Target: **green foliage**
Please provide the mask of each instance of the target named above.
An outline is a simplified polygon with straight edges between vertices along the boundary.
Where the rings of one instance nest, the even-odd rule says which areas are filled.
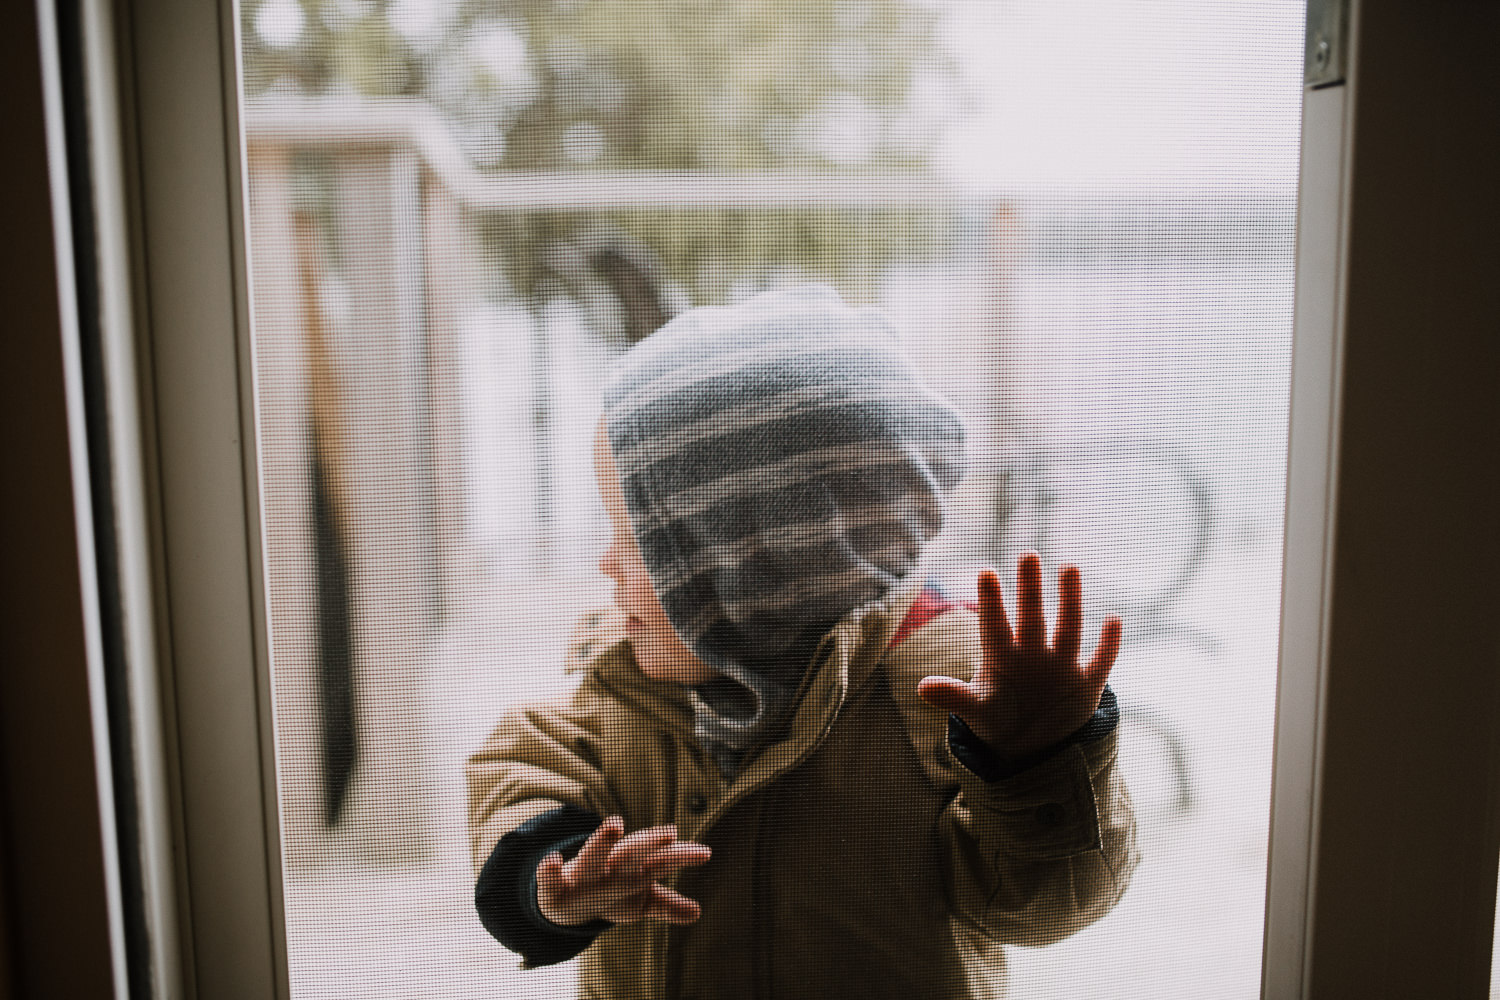
[[[652,4],[622,0],[588,0],[573,4],[542,2],[526,5],[526,32],[543,84],[540,98],[519,114],[507,139],[507,164],[525,168],[567,167],[569,154],[562,136],[578,125],[600,129],[605,140],[597,166],[727,170],[856,163],[889,169],[921,166],[922,111],[911,106],[913,84],[921,72],[940,75],[948,69],[935,42],[933,15],[902,0],[851,3],[832,0],[762,0],[730,4],[713,0],[661,0]],[[854,134],[843,153],[818,149],[816,131],[840,111]],[[893,140],[884,133],[904,128],[908,135]]]
[[[255,0],[243,4],[244,76],[251,96],[279,86],[308,94],[340,92],[423,97],[446,116],[460,143],[483,168],[544,171],[620,170],[921,173],[948,104],[930,95],[952,90],[956,73],[937,36],[937,15],[928,4],[909,0],[452,0],[419,31],[409,30],[411,6],[388,0]],[[848,286],[895,254],[922,250],[935,225],[930,213],[895,210],[754,209],[617,212],[612,223],[651,249],[671,275],[701,298],[718,299],[726,283],[705,274],[745,272],[786,264]],[[577,215],[483,223],[514,285],[533,291],[548,246],[599,220]],[[300,31],[286,27],[301,12]]]
[[[421,90],[421,74],[418,54],[392,27],[385,14],[389,3],[351,0],[250,0],[241,4],[242,72],[246,92],[252,99],[276,86],[309,95],[349,91],[372,96],[416,95]]]

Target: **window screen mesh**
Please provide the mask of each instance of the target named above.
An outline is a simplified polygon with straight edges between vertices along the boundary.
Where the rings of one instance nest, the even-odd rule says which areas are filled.
[[[965,413],[970,467],[932,556],[932,574],[955,598],[972,595],[980,566],[997,566],[1012,604],[1017,556],[1041,554],[1051,617],[1058,566],[1082,568],[1086,653],[1108,614],[1123,619],[1123,644],[1110,680],[1119,702],[1120,769],[1133,799],[1141,861],[1122,900],[1100,921],[1047,948],[1013,947],[973,975],[977,994],[1072,997],[1252,996],[1258,993],[1277,643],[1303,10],[1300,2],[819,0],[720,3],[607,0],[243,0],[239,6],[254,349],[288,952],[293,997],[572,996],[578,962],[525,970],[476,917],[463,766],[507,709],[570,691],[565,656],[591,637],[581,617],[612,600],[598,561],[611,535],[590,457],[605,374],[630,347],[682,311],[813,280],[888,312],[927,383]]]

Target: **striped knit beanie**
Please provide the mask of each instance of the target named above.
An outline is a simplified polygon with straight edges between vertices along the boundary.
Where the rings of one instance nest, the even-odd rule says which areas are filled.
[[[632,526],[658,598],[680,638],[719,675],[691,692],[697,737],[728,775],[737,770],[744,751],[779,721],[820,639],[850,610],[884,595],[911,568],[944,521],[944,497],[963,476],[963,426],[955,410],[923,386],[899,348],[891,322],[876,310],[850,308],[827,286],[807,285],[763,294],[734,306],[694,308],[670,322],[624,355],[604,387],[604,421]]]

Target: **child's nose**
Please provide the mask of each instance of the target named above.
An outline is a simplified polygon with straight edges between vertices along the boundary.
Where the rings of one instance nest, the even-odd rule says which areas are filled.
[[[615,544],[611,543],[604,551],[599,560],[599,569],[605,575],[617,581],[619,580],[620,566]]]

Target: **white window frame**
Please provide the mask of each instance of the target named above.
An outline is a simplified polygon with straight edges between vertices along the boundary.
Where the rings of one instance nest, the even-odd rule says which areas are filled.
[[[1495,599],[1494,457],[1497,354],[1494,252],[1474,214],[1496,232],[1493,167],[1478,138],[1442,140],[1417,101],[1437,100],[1456,135],[1492,133],[1495,85],[1486,75],[1486,4],[1430,16],[1396,0],[1353,0],[1347,83],[1305,94],[1281,655],[1262,996],[1488,996],[1500,822],[1500,677],[1493,640],[1472,613]],[[157,664],[138,663],[161,689],[164,758],[142,763],[169,792],[170,815],[157,816],[146,836],[179,859],[175,870],[157,866],[147,888],[165,922],[154,954],[179,957],[157,971],[158,996],[288,996],[265,615],[235,57],[238,31],[231,0],[135,0],[119,14],[124,169],[135,322],[115,327],[145,358],[138,383],[148,437],[135,453],[155,562],[149,619],[160,623]],[[1411,241],[1435,233],[1446,268],[1412,266]],[[1410,135],[1446,142],[1444,163],[1413,157],[1400,141]],[[1399,203],[1389,172],[1402,169],[1422,199],[1420,211]],[[1483,452],[1468,462],[1445,442],[1465,432]],[[1409,389],[1410,372],[1441,379],[1443,391]],[[1388,439],[1403,448],[1399,461],[1374,461]],[[1408,406],[1396,415],[1380,406],[1391,397]]]

